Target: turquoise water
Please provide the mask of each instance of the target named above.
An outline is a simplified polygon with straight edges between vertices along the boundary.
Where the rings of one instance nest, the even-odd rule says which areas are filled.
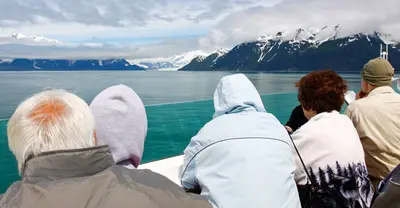
[[[202,127],[211,119],[214,112],[213,109],[213,104],[211,100],[207,101],[203,101],[170,105],[150,106],[146,108],[148,114],[149,124],[149,129],[145,147],[144,162],[150,161],[181,154],[188,143],[191,137],[195,135],[201,127]],[[296,93],[288,93],[286,94],[280,94],[266,95],[262,96],[263,100],[268,112],[273,113],[283,124],[289,118],[291,111],[297,104]]]
[[[8,149],[6,133],[6,122],[20,102],[31,94],[47,88],[62,88],[75,93],[89,103],[97,93],[109,86],[122,83],[131,87],[138,93],[145,103],[148,117],[149,128],[144,152],[143,163],[181,154],[192,136],[194,136],[201,127],[212,118],[213,110],[212,96],[219,79],[229,73],[190,73],[158,72],[67,72],[34,72],[24,73],[10,72],[0,74],[0,118],[4,118],[0,123],[0,193],[4,192],[11,183],[19,179],[15,159]],[[292,109],[298,104],[296,90],[293,85],[303,74],[247,74],[249,78],[257,88],[262,96],[263,101],[268,112],[273,113],[284,124],[289,117]],[[359,84],[359,75],[343,75],[349,83],[350,89],[358,90]],[[189,100],[201,100],[203,101],[186,102]],[[176,102],[176,104],[162,104]]]
[[[195,135],[200,128],[212,118],[213,112],[213,104],[211,100],[203,101],[175,104],[148,106],[146,108],[149,125],[147,139],[146,139],[143,162],[147,162],[177,155],[182,153],[191,137]],[[8,149],[6,133],[6,125],[7,119],[0,121],[0,156],[1,154],[0,164],[1,168],[0,173],[0,193],[4,192],[9,185],[14,181],[19,180],[17,169],[16,162],[12,154]],[[268,111],[272,113],[283,123],[289,118],[291,111],[297,104],[296,93],[289,93],[285,94],[278,94],[261,96]]]

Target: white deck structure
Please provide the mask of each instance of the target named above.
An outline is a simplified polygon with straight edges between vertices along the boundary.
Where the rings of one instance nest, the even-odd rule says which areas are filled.
[[[384,59],[388,60],[389,54],[389,46],[387,43],[385,49],[381,43],[380,48],[380,58],[384,58]],[[400,91],[400,85],[399,78],[394,78],[393,76],[392,81],[394,81],[392,82],[397,81],[397,86]],[[395,70],[394,68],[393,70]]]
[[[148,163],[142,164],[137,168],[140,169],[148,169],[152,171],[160,174],[168,178],[180,186],[181,186],[180,180],[179,177],[179,171],[180,167],[183,163],[184,156],[180,154],[180,156],[173,157]]]

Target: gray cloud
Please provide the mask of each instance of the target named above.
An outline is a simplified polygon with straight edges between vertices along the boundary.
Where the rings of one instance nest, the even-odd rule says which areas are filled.
[[[46,19],[55,22],[73,22],[87,24],[107,25],[116,26],[146,26],[149,22],[156,21],[170,22],[176,20],[199,21],[207,19],[214,19],[224,14],[228,11],[239,7],[243,8],[271,1],[244,0],[240,1],[230,0],[194,0],[190,1],[180,0],[153,0],[149,1],[137,0],[93,0],[89,1],[83,0],[10,0],[0,0],[0,20],[12,21],[16,23],[24,24],[28,23],[35,24],[42,23],[40,20]],[[0,26],[8,26],[0,21]],[[202,5],[200,11],[198,5]]]
[[[218,47],[229,47],[244,41],[252,40],[262,35],[271,34],[273,35],[280,31],[294,31],[298,28],[321,28],[325,26],[333,27],[339,24],[341,25],[340,36],[345,36],[361,32],[370,33],[376,30],[391,34],[395,39],[400,40],[400,5],[400,1],[396,0],[387,0],[383,1],[375,0],[295,0],[283,2],[272,7],[259,6],[232,13],[220,21],[209,34],[207,38],[202,38],[200,41],[203,47],[217,48]]]
[[[272,34],[285,30],[293,33],[298,28],[321,28],[326,25],[331,27],[341,24],[340,37],[360,32],[368,33],[378,30],[391,34],[394,39],[400,40],[400,0],[385,0],[384,3],[378,0],[256,0],[195,0],[191,1],[177,0],[155,0],[151,1],[133,0],[99,0],[95,1],[71,0],[54,0],[50,1],[42,0],[0,0],[0,26],[9,27],[17,25],[31,36],[36,32],[45,31],[50,34],[68,37],[72,36],[99,37],[115,36],[127,37],[128,35],[144,37],[154,34],[168,34],[172,37],[178,32],[192,31],[203,26],[199,31],[208,29],[203,22],[211,22],[212,27],[206,36],[201,38],[165,39],[156,44],[123,47],[107,46],[85,47],[78,45],[71,47],[39,46],[22,46],[14,44],[6,44],[0,45],[0,56],[18,57],[89,58],[100,58],[123,57],[133,59],[157,57],[166,57],[188,51],[200,49],[210,52],[219,48],[228,48],[245,41],[253,40],[261,35]]]
[[[139,49],[135,48],[121,48],[109,46],[97,47],[87,47],[83,46],[69,47],[45,46],[38,46],[15,44],[4,44],[0,46],[0,58],[22,58],[45,59],[49,58],[56,59],[98,59],[119,58],[123,58],[128,56],[128,54],[134,54]]]
[[[44,59],[48,58],[57,59],[98,59],[121,58],[132,59],[130,60],[139,59],[145,59],[157,57],[169,57],[173,55],[180,54],[189,51],[195,50],[199,47],[196,38],[182,40],[172,39],[163,40],[163,42],[156,44],[142,46],[120,47],[104,44],[95,44],[95,43],[70,46],[33,45],[13,44],[0,44],[0,58],[23,58]]]

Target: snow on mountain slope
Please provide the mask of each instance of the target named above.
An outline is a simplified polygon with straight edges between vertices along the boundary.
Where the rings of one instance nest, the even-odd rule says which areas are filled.
[[[388,44],[392,44],[396,45],[400,43],[400,41],[399,40],[395,40],[395,38],[390,34],[388,34],[381,32],[376,31],[375,33],[384,43]]]
[[[290,30],[278,32],[276,35],[267,34],[258,38],[258,39],[240,44],[234,48],[237,49],[250,45],[254,45],[257,46],[253,48],[255,54],[259,55],[257,61],[259,64],[270,52],[280,48],[282,43],[289,43],[285,44],[284,48],[288,50],[288,53],[294,53],[304,46],[308,46],[313,48],[317,48],[328,41],[335,40],[342,38],[340,32],[342,28],[340,24],[333,26],[326,26],[319,28],[317,27],[299,28],[295,30]],[[340,47],[345,46],[364,37],[370,42],[372,41],[369,38],[370,35],[379,37],[382,41],[388,44],[400,45],[400,41],[395,40],[391,35],[376,31],[372,34],[368,33],[360,33],[348,36],[345,37],[349,39],[345,42],[340,44]]]
[[[289,41],[289,43],[298,47],[300,43],[301,44],[310,44],[316,47],[330,40],[335,40],[339,38],[344,38],[340,33],[342,28],[340,24],[333,26],[325,26],[321,28],[311,27],[305,29],[303,28],[298,28],[297,30],[293,30],[289,32],[287,31],[278,32],[278,34],[274,37],[270,36],[272,35],[263,36],[257,39],[258,43],[268,46],[270,40],[281,41]],[[395,39],[392,35],[378,31],[374,31],[373,33],[363,33],[361,32],[353,35],[345,36],[350,38],[349,43],[356,40],[361,38],[357,35],[362,34],[366,36],[371,35],[378,36],[384,43],[389,44],[393,44],[395,45],[400,43],[400,41]]]
[[[12,59],[0,59],[0,64],[3,63],[10,63],[14,60]]]
[[[139,63],[132,63],[129,61],[127,61],[131,64],[135,64],[140,67],[147,69],[150,68],[146,65],[143,65]]]
[[[229,49],[223,48],[221,49],[220,49],[215,52],[216,56],[214,60],[212,61],[212,65],[214,65],[217,61],[218,59],[222,57],[230,51]],[[203,59],[207,58],[205,55]]]
[[[209,54],[199,50],[195,50],[197,51],[192,51],[182,54],[172,57],[171,62],[178,68],[182,67],[187,64],[195,58],[195,57],[200,56],[208,56]]]
[[[332,26],[301,28],[277,32],[276,35],[266,34],[258,38],[234,46],[232,50],[220,57],[214,53],[205,58],[203,57],[196,58],[191,62],[179,70],[186,71],[271,71],[275,70],[282,71],[301,71],[314,70],[322,68],[333,68],[336,70],[357,70],[367,60],[378,56],[380,46],[384,43],[392,44],[389,46],[390,54],[390,61],[395,65],[399,66],[400,46],[400,41],[395,39],[394,36],[377,31],[363,32],[356,32],[351,35],[344,36],[346,29],[340,25]]]
[[[191,51],[178,55],[170,57],[163,57],[147,59],[132,60],[128,60],[131,64],[135,64],[150,70],[164,70],[171,71],[175,70],[175,71],[191,62],[193,59],[199,56],[203,56],[205,57],[209,55],[209,54],[199,50],[194,50],[196,51]]]
[[[214,67],[214,66],[219,60],[224,58],[231,50],[229,49],[222,48],[212,53],[208,56],[201,55],[194,58],[190,63],[179,69],[180,70],[184,70],[185,67],[190,66],[188,67],[195,65],[198,70],[205,70],[204,66],[205,67]]]
[[[64,45],[64,43],[60,41],[53,39],[37,36],[27,36],[21,33],[17,33],[13,34],[0,34],[0,44],[8,44],[12,43],[16,44],[33,45]]]
[[[306,42],[313,45],[319,45],[329,40],[335,39],[338,35],[340,31],[340,25],[337,25],[333,27],[325,26],[321,28],[316,28],[310,27],[305,29],[301,28],[298,29],[280,37],[284,39],[289,40],[291,44],[298,44],[302,42]]]
[[[271,34],[266,34],[252,41],[245,42],[236,46],[233,50],[237,50],[243,47],[248,47],[249,45],[253,45],[257,46],[253,48],[253,52],[258,56],[257,60],[253,60],[259,63],[263,61],[265,57],[269,55],[270,52],[279,49],[284,42],[285,44],[284,48],[288,50],[288,53],[293,53],[300,49],[303,45],[309,45],[315,48],[328,41],[337,39],[341,29],[340,25],[336,25],[334,26],[312,27],[304,28],[300,28],[293,30],[286,30],[278,32],[275,35]]]

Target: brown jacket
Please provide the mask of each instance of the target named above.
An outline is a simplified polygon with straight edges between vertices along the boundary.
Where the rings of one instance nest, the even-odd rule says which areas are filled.
[[[351,119],[357,130],[362,142],[365,154],[368,171],[370,175],[378,181],[386,177],[400,162],[400,133],[400,95],[395,92],[390,86],[383,86],[375,89],[365,98],[352,102],[347,108],[346,113]]]
[[[196,207],[213,208],[203,197],[197,195],[186,193],[181,188],[165,177],[149,170],[130,170],[123,167],[115,165],[113,158],[107,146],[86,149],[61,151],[48,153],[32,158],[26,162],[22,176],[22,180],[11,185],[4,195],[0,200],[0,208],[31,208],[35,207],[42,208],[130,208],[158,208],[162,207],[171,208],[194,208]]]

